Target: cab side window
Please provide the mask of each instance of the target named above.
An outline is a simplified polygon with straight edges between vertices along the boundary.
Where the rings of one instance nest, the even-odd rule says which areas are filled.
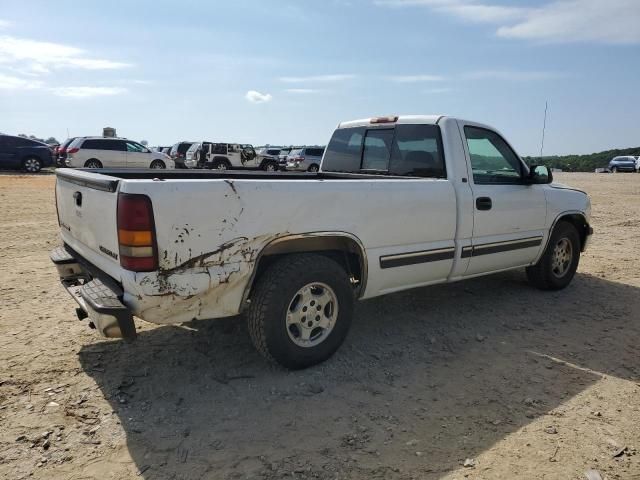
[[[482,128],[467,126],[464,129],[470,157],[473,174],[474,184],[521,184],[525,172],[521,160],[502,138],[495,132]]]
[[[446,171],[441,144],[439,127],[434,125],[418,124],[401,124],[396,127],[396,132],[389,169],[389,173],[405,176],[429,177],[434,178],[446,178]]]

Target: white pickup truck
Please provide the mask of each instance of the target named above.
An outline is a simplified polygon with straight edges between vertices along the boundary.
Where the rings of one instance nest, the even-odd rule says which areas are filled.
[[[496,130],[481,124],[444,116],[380,117],[341,123],[331,138],[317,174],[217,171],[58,170],[56,188],[57,211],[63,245],[51,252],[62,282],[79,304],[78,317],[87,317],[103,336],[133,338],[136,334],[133,316],[159,325],[245,314],[254,345],[265,356],[289,368],[304,368],[329,358],[344,341],[350,325],[354,301],[427,285],[456,281],[510,269],[525,268],[531,284],[542,289],[562,289],[571,282],[590,237],[590,199],[584,192],[554,183],[547,167],[528,167]],[[187,201],[207,208],[182,208]]]

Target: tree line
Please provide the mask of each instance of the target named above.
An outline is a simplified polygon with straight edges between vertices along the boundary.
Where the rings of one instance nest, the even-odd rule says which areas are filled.
[[[564,171],[575,172],[592,172],[597,168],[606,168],[613,157],[620,156],[624,156],[628,155],[637,157],[640,156],[640,146],[635,148],[615,149],[584,155],[547,156],[539,157],[524,157],[524,159],[529,165],[536,164],[541,164],[553,168],[558,168]]]

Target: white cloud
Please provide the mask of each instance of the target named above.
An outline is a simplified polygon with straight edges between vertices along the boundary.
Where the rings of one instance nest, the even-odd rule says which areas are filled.
[[[130,66],[130,64],[103,59],[87,58],[84,50],[71,46],[4,35],[0,37],[0,64],[8,64],[16,66],[27,65],[36,66],[41,69],[70,67],[91,70],[99,70],[120,69]]]
[[[55,95],[63,97],[84,98],[103,96],[110,96],[122,94],[127,92],[127,89],[119,87],[103,87],[81,86],[75,87],[59,87],[51,88],[50,91]]]
[[[328,75],[307,76],[301,77],[291,77],[289,76],[280,78],[280,81],[287,83],[324,83],[339,82],[354,79],[356,76],[352,74],[330,74]]]
[[[43,82],[37,80],[29,79],[25,79],[0,73],[0,89],[9,90],[28,90],[42,88]]]
[[[288,93],[297,94],[311,94],[319,92],[321,90],[316,89],[304,88],[292,88],[284,90]]]
[[[552,72],[538,71],[524,71],[502,70],[484,70],[480,71],[470,72],[463,75],[463,78],[480,80],[485,79],[499,80],[522,81],[547,80],[564,77],[564,75]]]
[[[375,0],[374,3],[378,5],[394,7],[419,6],[428,7],[440,13],[447,14],[457,17],[465,21],[483,23],[496,23],[521,18],[526,15],[528,8],[478,3],[474,0]]]
[[[441,87],[443,88],[435,88],[427,89],[423,90],[423,93],[429,94],[433,94],[446,93],[450,92],[454,89],[446,87]]]
[[[272,100],[272,95],[268,93],[264,94],[254,90],[251,90],[246,93],[245,97],[249,102],[254,103],[264,103],[268,102]]]
[[[11,26],[11,22],[10,22],[6,20],[0,19],[0,29],[7,28]]]
[[[498,36],[509,38],[516,38],[555,42],[577,42],[582,41],[621,44],[640,43],[640,0],[566,0],[554,2],[530,11],[524,20],[513,25],[500,27],[497,31]]]
[[[491,0],[482,1],[474,0],[373,0],[376,5],[395,7],[425,7],[439,13],[450,15],[465,21],[498,24],[496,34],[501,37],[560,43],[565,42],[587,42],[617,44],[640,44],[640,29],[637,22],[640,17],[640,0],[548,0],[543,5],[536,7],[506,6]]]
[[[423,74],[418,75],[403,75],[386,77],[390,80],[399,83],[408,83],[431,82],[435,82],[444,80],[444,77],[437,75]]]

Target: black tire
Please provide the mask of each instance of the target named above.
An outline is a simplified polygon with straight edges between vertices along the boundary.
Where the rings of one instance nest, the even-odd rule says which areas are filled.
[[[95,159],[90,159],[86,161],[84,165],[84,168],[103,168],[103,166],[101,162],[99,160]]]
[[[320,167],[316,164],[311,164],[313,165],[310,165],[307,171],[310,172],[318,172],[319,168]]]
[[[211,168],[215,170],[227,170],[231,167],[230,166],[229,162],[223,159],[214,159],[211,165]]]
[[[152,169],[166,169],[166,164],[161,160],[155,160],[151,162],[150,167]]]
[[[39,173],[42,168],[43,164],[39,157],[31,156],[26,158],[22,162],[22,167],[26,172],[31,173]]]
[[[564,221],[560,221],[553,230],[547,246],[542,256],[536,265],[527,268],[526,271],[529,282],[534,286],[543,290],[559,290],[565,288],[572,280],[578,267],[580,257],[581,245],[580,238],[577,229],[570,223]],[[571,254],[566,256],[570,259],[570,263],[563,269],[562,274],[558,274],[554,266],[556,247],[560,248],[560,243],[568,240],[571,247]]]
[[[290,369],[302,369],[322,362],[331,357],[344,341],[350,327],[353,312],[354,294],[346,272],[340,265],[331,259],[317,254],[294,254],[282,258],[274,263],[259,278],[252,294],[250,306],[247,313],[248,327],[254,346],[264,357]],[[313,283],[322,283],[330,288],[336,299],[336,318],[332,328],[321,342],[313,346],[298,346],[291,337],[291,325],[287,326],[287,315],[300,290]]]
[[[611,172],[613,173],[617,173],[618,172],[618,168],[614,166],[614,167],[611,168]]]
[[[262,170],[267,171],[277,171],[278,169],[278,165],[276,162],[272,161],[265,161],[262,166]]]

